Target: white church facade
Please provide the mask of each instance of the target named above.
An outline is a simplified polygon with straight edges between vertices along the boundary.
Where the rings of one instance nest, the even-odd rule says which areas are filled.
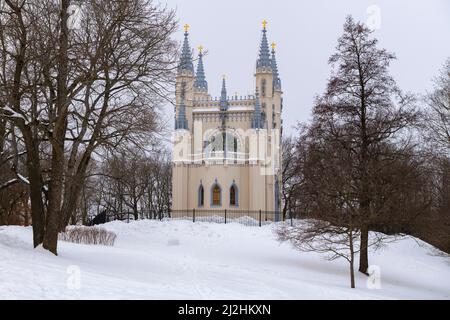
[[[222,78],[222,89],[220,98],[214,98],[209,94],[204,65],[202,47],[199,48],[198,63],[195,71],[189,41],[188,26],[185,26],[184,42],[176,82],[176,97],[173,160],[173,201],[172,210],[219,210],[266,211],[275,212],[278,220],[281,200],[281,147],[282,121],[281,117],[283,105],[281,85],[275,54],[275,44],[269,49],[266,24],[264,20],[259,55],[256,62],[255,79],[256,86],[254,94],[246,97],[231,96],[227,95],[226,80]]]

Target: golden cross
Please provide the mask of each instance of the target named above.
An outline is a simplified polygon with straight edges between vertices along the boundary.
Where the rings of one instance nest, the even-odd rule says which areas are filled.
[[[271,46],[274,51],[276,47],[276,43],[274,42],[272,42]]]
[[[266,29],[266,27],[268,23],[265,19],[262,21],[263,29]]]
[[[203,49],[204,49],[202,45],[201,45],[198,47],[199,53],[202,53]]]
[[[222,75],[222,79],[225,80],[226,79],[226,75],[224,75],[226,74]]]
[[[185,32],[187,33],[190,27],[189,24],[185,24],[184,27]]]

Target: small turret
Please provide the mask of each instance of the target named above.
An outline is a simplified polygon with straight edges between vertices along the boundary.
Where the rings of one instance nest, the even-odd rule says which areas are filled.
[[[208,83],[207,83],[204,69],[203,58],[203,47],[199,45],[198,50],[199,50],[198,61],[196,76],[196,80],[195,81],[194,86],[197,91],[207,92],[208,90]]]
[[[276,44],[273,41],[272,46],[272,55],[271,60],[272,64],[273,80],[273,85],[275,90],[281,90],[281,79],[280,79],[277,65],[275,53]]]
[[[226,87],[225,76],[223,76],[222,86],[220,102],[220,110],[223,111],[227,111],[228,109],[227,92]]]

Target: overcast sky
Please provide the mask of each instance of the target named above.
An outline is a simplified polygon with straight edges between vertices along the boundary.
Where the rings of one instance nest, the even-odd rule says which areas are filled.
[[[391,72],[403,90],[418,93],[424,93],[431,88],[431,80],[450,54],[450,0],[424,0],[420,1],[406,0],[367,1],[355,0],[336,1],[328,0],[300,1],[294,0],[167,0],[168,6],[176,9],[181,28],[175,36],[181,41],[183,37],[181,27],[186,23],[191,25],[190,34],[191,46],[195,48],[201,44],[209,51],[204,61],[210,94],[214,96],[220,95],[221,75],[226,74],[229,96],[237,92],[242,96],[254,92],[254,72],[261,34],[261,21],[266,18],[269,41],[277,42],[277,58],[284,91],[284,107],[283,114],[285,133],[290,134],[294,132],[292,128],[299,121],[308,121],[315,95],[322,93],[330,73],[330,67],[327,63],[336,46],[338,37],[342,34],[342,27],[346,16],[350,14],[356,19],[367,23],[376,28],[374,35],[379,39],[379,45],[396,54],[397,60],[391,65]],[[173,107],[168,107],[168,112],[172,120]]]

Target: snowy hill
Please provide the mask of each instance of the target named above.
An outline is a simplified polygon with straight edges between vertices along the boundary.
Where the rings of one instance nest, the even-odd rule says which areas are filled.
[[[428,246],[419,245],[420,241],[409,238],[391,244],[381,252],[370,254],[370,262],[381,268],[381,289],[371,290],[366,287],[366,277],[357,274],[357,289],[349,289],[348,264],[340,260],[330,262],[313,253],[301,253],[294,250],[287,244],[279,244],[274,238],[272,226],[256,227],[247,227],[237,224],[194,223],[186,221],[140,221],[131,223],[113,222],[103,226],[117,234],[117,240],[114,247],[80,245],[64,242],[59,242],[59,257],[54,256],[40,248],[33,250],[31,228],[4,226],[0,228],[0,299],[260,299],[450,299],[450,258],[432,255]],[[73,275],[80,271],[80,288],[73,287]]]

